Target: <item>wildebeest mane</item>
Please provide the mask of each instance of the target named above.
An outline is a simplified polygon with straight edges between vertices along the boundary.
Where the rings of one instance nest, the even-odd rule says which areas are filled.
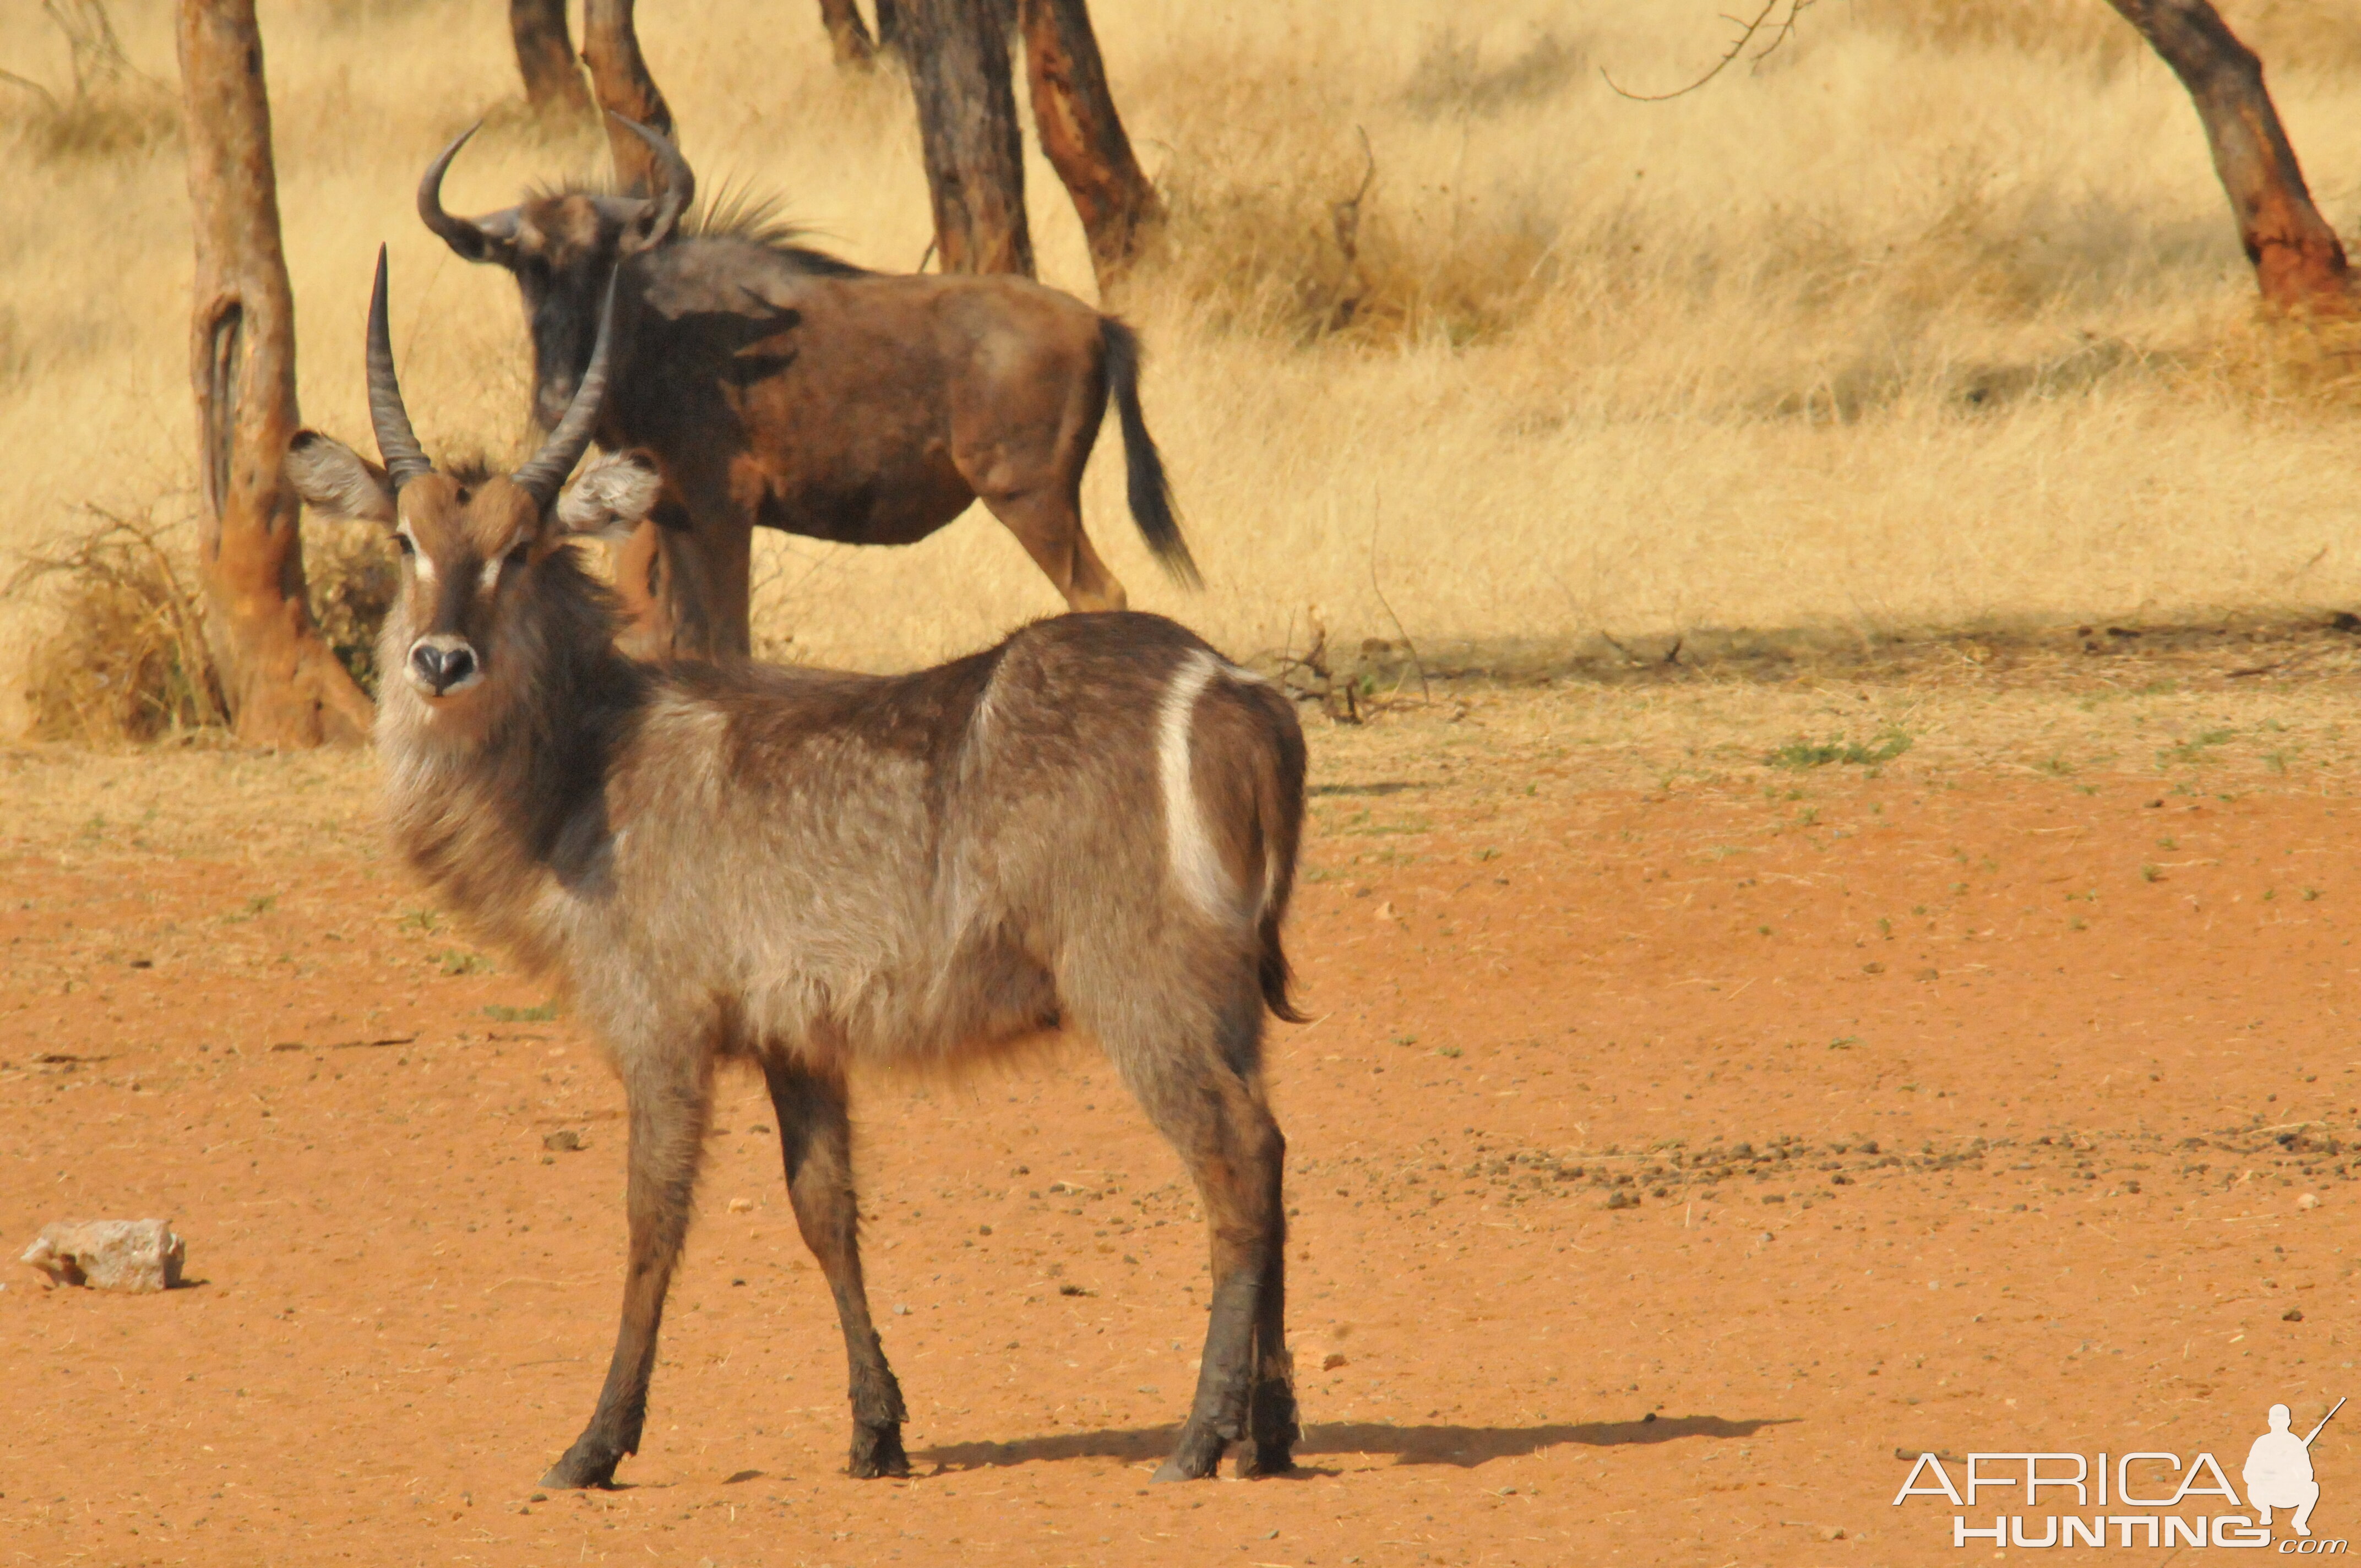
[[[680,239],[739,239],[760,245],[787,261],[796,271],[825,277],[865,277],[873,271],[800,243],[811,231],[786,216],[785,194],[759,191],[751,181],[721,182],[709,192],[700,192],[675,231]],[[609,181],[570,179],[555,184],[537,185],[528,190],[528,202],[575,195],[609,196],[619,194]]]

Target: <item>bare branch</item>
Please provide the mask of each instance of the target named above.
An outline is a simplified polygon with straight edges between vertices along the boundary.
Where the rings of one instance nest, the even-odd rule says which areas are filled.
[[[1684,86],[1668,93],[1650,94],[1631,92],[1617,83],[1603,65],[1600,76],[1618,95],[1639,102],[1665,102],[1698,90],[1715,79],[1768,30],[1768,41],[1753,53],[1749,66],[1757,66],[1790,40],[1795,32],[1799,13],[1816,4],[1817,0],[1784,0],[1787,14],[1774,24],[1772,19],[1784,0],[1767,0],[1751,20],[1727,15],[1723,18],[1741,29],[1725,51],[1705,73]]]

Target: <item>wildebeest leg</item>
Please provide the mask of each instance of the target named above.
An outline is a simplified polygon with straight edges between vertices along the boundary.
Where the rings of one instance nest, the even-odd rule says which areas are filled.
[[[853,1432],[849,1472],[859,1479],[909,1474],[899,1427],[907,1417],[904,1399],[871,1318],[858,1248],[858,1210],[851,1173],[848,1099],[843,1080],[821,1077],[791,1063],[765,1062],[766,1081],[776,1111],[787,1185],[802,1237],[823,1269],[838,1310],[848,1354]]]
[[[624,629],[617,641],[629,656],[644,660],[660,660],[669,656],[675,639],[670,597],[664,590],[664,527],[653,517],[639,523],[628,539],[612,549],[615,585],[623,612]]]
[[[1246,1439],[1240,1464],[1246,1474],[1287,1469],[1295,1426],[1290,1368],[1283,1341],[1283,1263],[1285,1216],[1281,1200],[1285,1140],[1261,1095],[1258,1072],[1238,1069],[1254,1058],[1260,1021],[1258,998],[1250,1015],[1241,1003],[1224,1031],[1236,1036],[1213,1051],[1209,1042],[1169,1050],[1141,1049],[1139,1042],[1109,1042],[1116,1065],[1161,1133],[1174,1145],[1197,1184],[1211,1232],[1213,1300],[1196,1393],[1172,1454],[1155,1475],[1159,1482],[1211,1475],[1226,1443]],[[1277,1382],[1270,1395],[1258,1392],[1259,1378]]]
[[[985,504],[1020,543],[1074,611],[1121,610],[1128,606],[1126,590],[1097,555],[1082,527],[1078,493],[1045,488],[1016,495],[984,496]]]
[[[544,1486],[584,1487],[608,1485],[620,1458],[639,1448],[665,1293],[688,1229],[699,1156],[709,1108],[709,1085],[699,1059],[690,1057],[668,1072],[653,1063],[627,1085],[630,1116],[627,1195],[629,1258],[621,1321],[608,1376],[588,1426],[543,1479]]]
[[[752,512],[705,486],[678,500],[667,491],[652,516],[617,553],[618,588],[631,620],[620,645],[632,656],[649,660],[701,659],[749,652]]]

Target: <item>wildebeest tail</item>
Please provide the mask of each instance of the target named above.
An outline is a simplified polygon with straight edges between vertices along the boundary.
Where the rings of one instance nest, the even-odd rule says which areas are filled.
[[[1202,578],[1180,528],[1170,483],[1159,451],[1147,428],[1137,391],[1141,352],[1137,335],[1128,325],[1113,316],[1102,316],[1101,323],[1107,383],[1120,420],[1126,460],[1128,505],[1144,539],[1168,573],[1189,587],[1202,587]]]
[[[1292,973],[1282,948],[1280,927],[1291,893],[1303,817],[1306,751],[1301,729],[1289,698],[1267,684],[1243,685],[1239,694],[1263,709],[1272,744],[1268,773],[1257,788],[1260,831],[1266,861],[1266,894],[1257,927],[1257,975],[1260,991],[1270,1012],[1285,1021],[1301,1024],[1310,1020],[1291,1003],[1289,992]]]

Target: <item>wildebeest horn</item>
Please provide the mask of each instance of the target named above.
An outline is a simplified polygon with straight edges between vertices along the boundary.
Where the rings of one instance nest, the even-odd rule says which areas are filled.
[[[450,143],[428,167],[417,190],[417,209],[423,223],[463,258],[470,260],[502,259],[514,236],[484,222],[455,216],[445,211],[439,192],[445,173],[460,149],[483,125],[480,120]]]
[[[533,460],[511,475],[512,482],[531,494],[546,509],[588,445],[597,423],[608,380],[616,280],[611,273],[600,308],[599,323],[589,363],[563,418]]]
[[[640,236],[626,247],[634,252],[653,247],[668,237],[695,194],[695,180],[690,167],[669,138],[652,128],[609,110],[609,115],[645,141],[655,156],[661,178],[653,196],[653,207]]]
[[[403,405],[390,347],[388,306],[388,269],[386,247],[380,244],[368,326],[366,362],[369,410],[377,443],[392,485],[397,491],[409,481],[434,469],[419,443]]]

